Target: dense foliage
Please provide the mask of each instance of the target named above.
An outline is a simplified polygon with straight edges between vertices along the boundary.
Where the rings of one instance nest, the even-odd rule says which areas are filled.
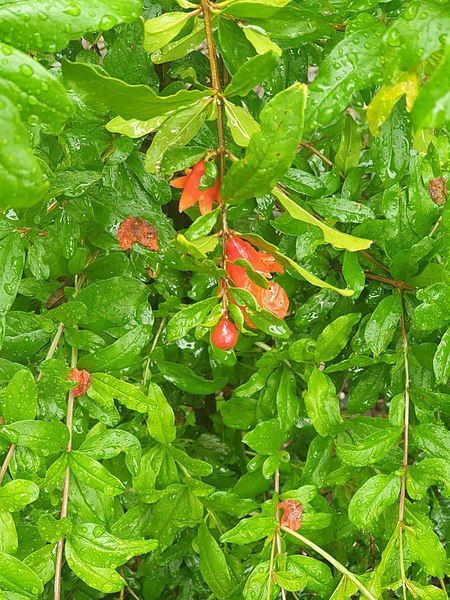
[[[118,598],[238,600],[388,598],[445,600],[448,563],[443,543],[448,535],[450,368],[449,218],[446,185],[450,167],[450,3],[446,0],[224,0],[220,2],[128,0],[1,0],[0,5],[0,594],[1,600]]]

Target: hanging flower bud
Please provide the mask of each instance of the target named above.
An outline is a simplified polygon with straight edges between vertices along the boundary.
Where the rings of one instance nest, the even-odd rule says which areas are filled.
[[[289,499],[277,504],[277,508],[283,511],[280,522],[281,526],[286,527],[294,531],[300,529],[302,521],[302,504],[293,499]]]
[[[89,372],[85,370],[79,370],[73,367],[68,377],[68,381],[73,381],[77,382],[76,387],[71,390],[73,397],[79,397],[84,395],[91,385],[91,376]]]
[[[122,250],[127,250],[131,248],[135,242],[137,242],[150,249],[156,251],[159,249],[158,242],[158,233],[156,229],[146,221],[138,217],[130,216],[122,222],[117,231],[117,239]]]
[[[238,333],[236,328],[234,324],[227,318],[223,317],[215,327],[212,332],[211,336],[211,340],[214,345],[218,348],[225,350],[229,350],[233,348],[236,344],[238,340]]]
[[[179,203],[179,212],[182,212],[193,206],[198,202],[200,212],[202,215],[212,211],[214,199],[219,201],[219,179],[217,179],[212,186],[204,190],[200,189],[200,182],[205,172],[205,161],[202,159],[194,165],[192,169],[186,169],[186,175],[175,179],[171,181],[172,187],[183,190]]]

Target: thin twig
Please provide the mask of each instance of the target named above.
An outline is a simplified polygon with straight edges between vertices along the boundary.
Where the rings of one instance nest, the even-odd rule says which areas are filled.
[[[378,281],[384,283],[388,284],[401,290],[414,291],[415,289],[414,287],[401,280],[397,280],[375,274],[368,270],[364,270],[365,276],[369,279]],[[342,271],[342,265],[333,265],[333,268],[338,271]]]
[[[365,250],[360,250],[359,253],[365,258],[369,261],[376,265],[379,268],[385,272],[389,274],[390,272],[389,268],[387,267],[382,263],[376,259]]]
[[[152,343],[148,353],[148,357],[146,363],[143,380],[144,385],[146,384],[148,379],[149,373],[149,366],[151,358],[150,358],[156,346],[161,335],[167,320],[167,317],[163,317],[159,325]]]
[[[327,165],[332,168],[335,167],[334,163],[320,151],[313,146],[313,145],[308,142],[304,141],[301,141],[299,145],[304,148],[307,149],[317,156]],[[343,181],[345,179],[345,175],[341,172],[339,172],[340,177]]]
[[[358,588],[365,597],[369,600],[376,600],[375,596],[367,589],[357,576],[352,573],[336,559],[319,546],[302,535],[282,525],[281,530],[282,530],[296,538],[304,544],[312,549],[324,558],[339,571],[347,576]]]
[[[410,381],[409,370],[407,334],[405,318],[406,310],[403,295],[401,295],[402,305],[401,327],[402,335],[402,348],[404,368],[404,386],[403,391],[404,407],[403,430],[403,448],[402,471],[398,518],[399,531],[400,572],[402,580],[403,596],[406,600],[407,596],[406,576],[404,558],[403,540],[404,514],[406,491],[406,485],[408,462],[409,428],[410,404],[409,389]]]
[[[276,540],[276,536],[275,534],[272,540],[270,559],[269,566],[268,578],[267,591],[267,600],[270,600],[271,596],[272,582],[273,569],[275,552]]]
[[[12,444],[11,444],[6,455],[0,470],[0,486],[2,482],[5,475],[7,471],[11,460],[14,454],[16,445]]]
[[[58,541],[55,565],[54,586],[54,600],[61,600],[61,579],[65,538],[63,537]],[[69,439],[66,451],[69,454],[72,450],[73,424],[74,401],[73,390],[69,390],[68,399],[66,421],[66,425],[69,432]],[[69,488],[70,482],[70,467],[67,465],[64,479],[62,497],[60,517],[61,520],[67,517],[68,513]],[[72,368],[76,367],[78,356],[78,350],[72,347],[71,366]]]

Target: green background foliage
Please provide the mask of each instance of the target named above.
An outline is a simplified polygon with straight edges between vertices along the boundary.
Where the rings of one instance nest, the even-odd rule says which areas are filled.
[[[449,565],[444,544],[449,532],[450,293],[447,182],[450,169],[449,121],[450,3],[446,0],[225,0],[218,2],[127,0],[4,0],[0,4],[0,598],[7,600],[127,598],[228,599],[237,600],[389,598],[445,600]],[[286,268],[276,279],[291,299],[289,315],[283,320],[258,307],[250,293],[235,291],[257,328],[246,328],[234,349],[225,352],[210,344],[210,330],[220,319],[218,284],[225,274],[221,260],[225,206],[229,227]],[[178,213],[179,192],[168,181],[206,155],[213,158],[223,158],[222,206],[201,217],[197,207]],[[116,239],[119,224],[130,215],[145,219],[158,230],[158,252],[137,244],[123,252]],[[281,526],[277,502],[289,499],[302,503],[303,521],[297,536]],[[68,374],[74,365],[93,374],[87,394],[73,400]],[[229,308],[235,323],[244,322],[236,306]],[[245,264],[249,276],[259,283],[262,277]]]

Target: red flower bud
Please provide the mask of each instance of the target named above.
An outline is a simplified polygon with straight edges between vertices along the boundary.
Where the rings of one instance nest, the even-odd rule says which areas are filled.
[[[85,370],[79,370],[73,367],[68,377],[68,381],[73,381],[77,382],[76,387],[71,390],[73,397],[78,397],[84,395],[91,385],[91,376],[89,372]]]
[[[218,348],[225,350],[229,350],[235,346],[238,340],[238,333],[236,328],[234,324],[227,318],[223,317],[212,331],[211,338],[212,343]]]

